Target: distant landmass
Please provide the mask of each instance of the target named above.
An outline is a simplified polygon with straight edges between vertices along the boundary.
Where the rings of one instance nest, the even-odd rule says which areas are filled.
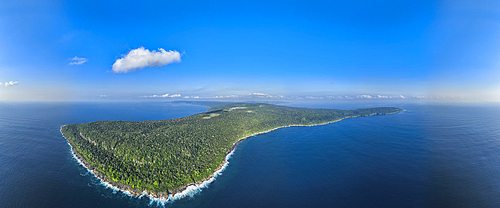
[[[61,132],[70,144],[73,152],[89,170],[93,171],[95,175],[110,184],[135,195],[146,194],[156,197],[163,197],[168,198],[170,194],[174,194],[184,190],[191,185],[198,184],[210,179],[216,171],[225,165],[225,156],[232,151],[238,142],[250,136],[274,130],[282,127],[319,125],[354,117],[389,114],[402,111],[402,109],[391,107],[384,107],[349,110],[305,108],[291,107],[260,103],[183,102],[182,102],[187,104],[204,105],[212,108],[204,112],[182,118],[166,120],[133,122],[129,121],[103,121],[66,125],[61,128]]]

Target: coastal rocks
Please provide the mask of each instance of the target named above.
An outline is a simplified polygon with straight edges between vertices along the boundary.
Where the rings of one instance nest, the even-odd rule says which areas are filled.
[[[188,191],[189,188],[193,189],[197,189],[207,187],[208,183],[212,182],[214,177],[220,173],[228,164],[227,159],[221,164],[219,166],[214,172],[213,174],[203,180],[192,183],[187,184],[183,186],[173,190],[168,190],[168,193],[160,192],[156,193],[151,191],[145,190],[141,191],[133,188],[127,185],[115,182],[104,175],[96,171],[95,168],[85,161],[82,156],[77,153],[76,152],[73,146],[61,130],[62,135],[66,140],[70,146],[72,154],[79,163],[83,166],[97,178],[101,180],[104,185],[132,196],[139,197],[145,196],[149,196],[152,200],[156,200],[165,202],[169,200],[174,197],[178,198],[182,198],[183,192]],[[237,143],[230,149],[234,151],[234,148]],[[177,196],[177,194],[181,194],[181,196]],[[231,154],[232,152],[227,153]]]

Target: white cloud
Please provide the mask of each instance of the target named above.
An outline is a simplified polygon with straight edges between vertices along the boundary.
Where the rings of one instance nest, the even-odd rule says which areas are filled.
[[[240,95],[236,94],[228,95],[200,96],[192,95],[181,96],[181,94],[167,94],[160,95],[154,95],[140,96],[146,98],[171,98],[194,99],[273,99],[296,100],[304,100],[302,99],[311,100],[357,100],[367,99],[374,100],[386,100],[390,99],[394,100],[401,99],[429,99],[432,97],[420,96],[415,96],[395,95],[393,96],[376,94],[374,95],[363,94],[359,95],[346,95],[342,96],[338,95],[320,96],[305,95],[301,96],[294,96],[272,95],[264,93],[252,93]],[[436,99],[439,99],[443,97],[433,97]],[[460,99],[465,99],[464,97]]]
[[[304,98],[309,99],[324,99],[324,97],[318,96],[307,96]]]
[[[18,82],[16,81],[8,81],[10,82],[6,82],[2,84],[0,81],[0,85],[4,85],[5,87],[12,86],[18,84]]]
[[[358,95],[357,98],[364,99],[372,99],[373,97],[369,95]]]
[[[71,65],[80,65],[87,62],[88,60],[87,58],[83,58],[75,56],[76,57],[69,59],[72,61],[68,64]]]
[[[282,95],[276,95],[276,96],[263,93],[248,93],[250,94],[240,95],[225,95],[205,96],[185,96],[182,98],[189,99],[193,99],[191,98],[198,99],[202,98],[205,99],[263,99],[268,98],[279,99],[283,99],[288,98]]]
[[[306,96],[302,98],[309,99],[407,99],[408,97],[401,95],[396,96],[378,95],[368,95],[364,94],[366,95],[347,96],[319,96],[321,97],[307,96]],[[418,99],[427,98],[424,96],[413,96],[410,98],[420,98]]]
[[[276,95],[276,96],[264,93],[251,93],[247,96],[242,96],[242,97],[259,98],[278,98],[282,99],[286,97],[282,95]]]
[[[248,95],[261,96],[268,96],[268,94],[262,93],[252,93]]]
[[[234,99],[238,100],[251,99],[253,100],[258,99],[269,99],[292,100],[353,100],[390,100],[413,99],[453,99],[460,100],[473,99],[468,97],[450,97],[448,96],[444,97],[443,96],[437,97],[421,96],[401,95],[382,95],[378,94],[370,95],[365,94],[355,95],[340,95],[316,96],[308,95],[298,96],[294,96],[272,95],[264,93],[257,93],[224,95],[204,96],[191,95],[181,96],[181,94],[167,94],[160,95],[154,95],[140,96],[143,98],[169,98],[192,99],[227,99],[229,100]]]
[[[179,94],[175,94],[171,95],[167,93],[168,94],[160,95],[156,95],[144,96],[140,96],[146,98],[152,97],[167,98],[165,97],[172,98],[177,98],[182,96]]]
[[[126,55],[116,61],[112,66],[112,70],[117,73],[126,73],[147,67],[158,67],[166,65],[172,63],[181,61],[181,54],[176,51],[167,51],[159,47],[158,51],[150,51],[141,46],[140,48],[132,50]]]

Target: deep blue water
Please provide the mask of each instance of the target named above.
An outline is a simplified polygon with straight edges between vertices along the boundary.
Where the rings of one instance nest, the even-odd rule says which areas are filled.
[[[332,124],[310,127],[289,127],[252,137],[240,143],[222,175],[199,194],[165,205],[167,207],[500,207],[500,106],[473,105],[434,105],[399,103],[386,104],[376,103],[297,103],[292,106],[322,107],[348,109],[378,106],[395,106],[407,110],[398,114],[347,119]],[[0,103],[0,207],[157,207],[146,198],[132,198],[105,187],[72,157],[69,146],[59,132],[60,126],[70,123],[104,120],[155,120],[181,117],[205,111],[208,107],[149,102],[108,103]]]

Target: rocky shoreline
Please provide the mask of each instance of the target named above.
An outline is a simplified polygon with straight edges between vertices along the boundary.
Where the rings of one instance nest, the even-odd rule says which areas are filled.
[[[104,184],[114,189],[136,197],[147,196],[151,197],[157,200],[167,200],[177,194],[182,192],[186,190],[191,186],[199,186],[206,182],[208,182],[224,168],[228,163],[226,160],[215,170],[213,174],[206,178],[202,180],[195,183],[190,183],[178,188],[173,190],[169,190],[169,193],[160,192],[156,193],[147,190],[141,191],[133,188],[127,185],[115,182],[110,179],[104,175],[96,171],[94,167],[93,167],[84,160],[82,156],[77,153],[71,143],[64,134],[61,127],[60,131],[63,136],[66,140],[70,147],[73,155],[77,161],[96,177],[100,179]],[[230,148],[233,150],[239,141]],[[231,152],[230,150],[226,155],[226,158]]]
[[[161,192],[155,193],[151,191],[145,190],[141,191],[137,189],[134,189],[127,185],[119,183],[113,181],[107,177],[95,171],[95,168],[90,166],[75,150],[73,146],[66,136],[62,131],[62,126],[60,131],[63,136],[71,147],[71,151],[73,155],[86,169],[93,174],[98,178],[106,185],[114,189],[119,190],[125,193],[136,197],[147,196],[154,199],[159,200],[168,200],[171,198],[176,196],[176,194],[181,193],[189,188],[189,187],[194,186],[194,188],[202,188],[204,183],[210,183],[213,178],[221,172],[228,164],[227,160],[229,155],[235,151],[237,145],[244,140],[250,137],[266,133],[282,128],[297,126],[311,126],[324,125],[336,122],[348,118],[354,118],[360,116],[351,116],[340,119],[328,122],[318,124],[304,125],[290,125],[278,127],[268,130],[251,134],[240,139],[234,143],[231,147],[226,153],[226,158],[222,164],[215,170],[213,174],[206,178],[202,180],[195,183],[190,183],[178,188],[173,190],[169,190],[168,193]],[[375,113],[366,116],[379,115],[387,115]]]

